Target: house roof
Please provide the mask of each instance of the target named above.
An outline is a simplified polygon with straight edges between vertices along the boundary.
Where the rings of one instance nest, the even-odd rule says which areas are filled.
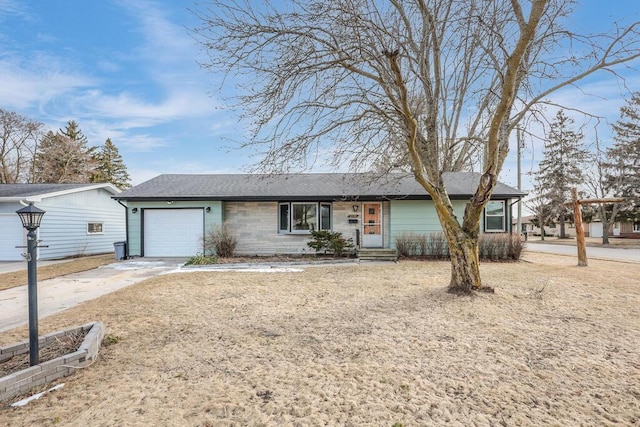
[[[45,198],[95,189],[102,188],[114,195],[121,191],[111,184],[105,183],[91,184],[0,184],[0,201],[16,201],[23,200],[35,202]]]
[[[184,174],[169,174],[161,175],[127,190],[113,197],[119,200],[146,201],[161,200],[260,200],[266,201],[283,200],[315,200],[392,199],[429,199],[428,193],[415,181],[414,176],[397,174],[379,177],[369,174],[345,173],[309,174],[222,174],[206,175]],[[472,195],[480,179],[480,174],[468,172],[445,173],[444,182],[451,199],[466,199]],[[493,194],[493,198],[511,198],[520,197],[527,194],[499,182]]]

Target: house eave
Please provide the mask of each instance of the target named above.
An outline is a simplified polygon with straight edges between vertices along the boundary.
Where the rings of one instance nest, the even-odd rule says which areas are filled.
[[[250,202],[274,202],[297,201],[354,202],[363,201],[387,201],[410,200],[433,200],[429,195],[352,195],[348,196],[342,195],[327,195],[313,196],[309,195],[279,196],[214,196],[210,195],[192,196],[170,196],[166,195],[161,197],[151,196],[144,196],[126,197],[112,196],[113,199],[128,202],[165,202],[172,201],[176,202],[180,201],[187,202],[199,201]],[[523,195],[515,194],[494,194],[491,199],[515,199],[523,197]],[[469,200],[472,195],[450,195],[450,200]]]

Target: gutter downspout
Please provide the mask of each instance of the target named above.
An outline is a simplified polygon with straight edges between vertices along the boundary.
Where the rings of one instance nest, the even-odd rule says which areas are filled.
[[[128,241],[129,231],[128,210],[128,206],[124,204],[118,199],[115,200],[119,203],[119,204],[125,208],[125,239],[126,243],[125,250],[125,259],[129,259],[129,245]]]

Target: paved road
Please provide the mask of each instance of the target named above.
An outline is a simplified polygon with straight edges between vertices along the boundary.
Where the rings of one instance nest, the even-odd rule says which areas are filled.
[[[614,260],[623,261],[640,262],[640,249],[632,248],[620,248],[612,247],[608,248],[604,247],[587,247],[587,259],[597,259]],[[573,245],[550,244],[536,243],[527,243],[525,251],[567,255],[572,255],[577,257],[577,247]]]
[[[168,260],[132,260],[119,262],[88,271],[55,278],[38,282],[38,305],[39,319],[74,306],[82,302],[93,299],[157,275],[177,270],[185,261],[180,259]],[[28,294],[26,286],[22,286],[0,291],[0,332],[14,328],[28,323]]]

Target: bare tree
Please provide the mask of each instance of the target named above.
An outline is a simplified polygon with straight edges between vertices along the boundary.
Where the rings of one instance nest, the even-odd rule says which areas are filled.
[[[21,115],[0,108],[0,183],[14,183],[27,182],[31,180],[31,168],[38,140],[41,136],[43,124]]]
[[[606,153],[601,149],[599,140],[596,136],[595,143],[595,152],[592,156],[593,166],[585,172],[585,186],[588,193],[596,199],[601,199],[612,196],[621,186],[625,178],[623,162],[612,162],[613,159],[607,158]],[[612,226],[616,220],[621,205],[619,203],[607,204],[602,203],[595,205],[587,205],[583,206],[583,217],[590,209],[594,215],[596,212],[602,223],[603,228],[602,243],[609,244],[609,237]]]
[[[67,127],[55,133],[50,131],[42,138],[35,157],[34,182],[43,183],[90,183],[96,163],[93,154],[93,150],[86,145],[86,139],[73,121],[68,123]]]
[[[326,151],[334,165],[349,163],[353,170],[367,169],[373,159],[390,157],[408,165],[414,177],[431,196],[449,245],[452,267],[450,291],[463,292],[481,288],[478,254],[479,223],[485,206],[491,196],[507,153],[510,133],[536,104],[545,100],[546,96],[595,72],[639,57],[637,24],[599,36],[575,36],[561,26],[562,19],[570,12],[571,1],[565,0],[405,0],[294,0],[284,3],[237,0],[213,0],[194,11],[203,24],[193,32],[210,57],[203,66],[213,71],[225,70],[243,92],[236,98],[244,119],[252,123],[254,136],[247,144],[262,151],[262,160],[256,168],[276,172],[285,171],[295,166],[307,168]],[[462,170],[471,163],[480,164],[482,176],[460,222],[456,216],[442,178],[445,172]],[[554,52],[568,51],[566,56]]]

